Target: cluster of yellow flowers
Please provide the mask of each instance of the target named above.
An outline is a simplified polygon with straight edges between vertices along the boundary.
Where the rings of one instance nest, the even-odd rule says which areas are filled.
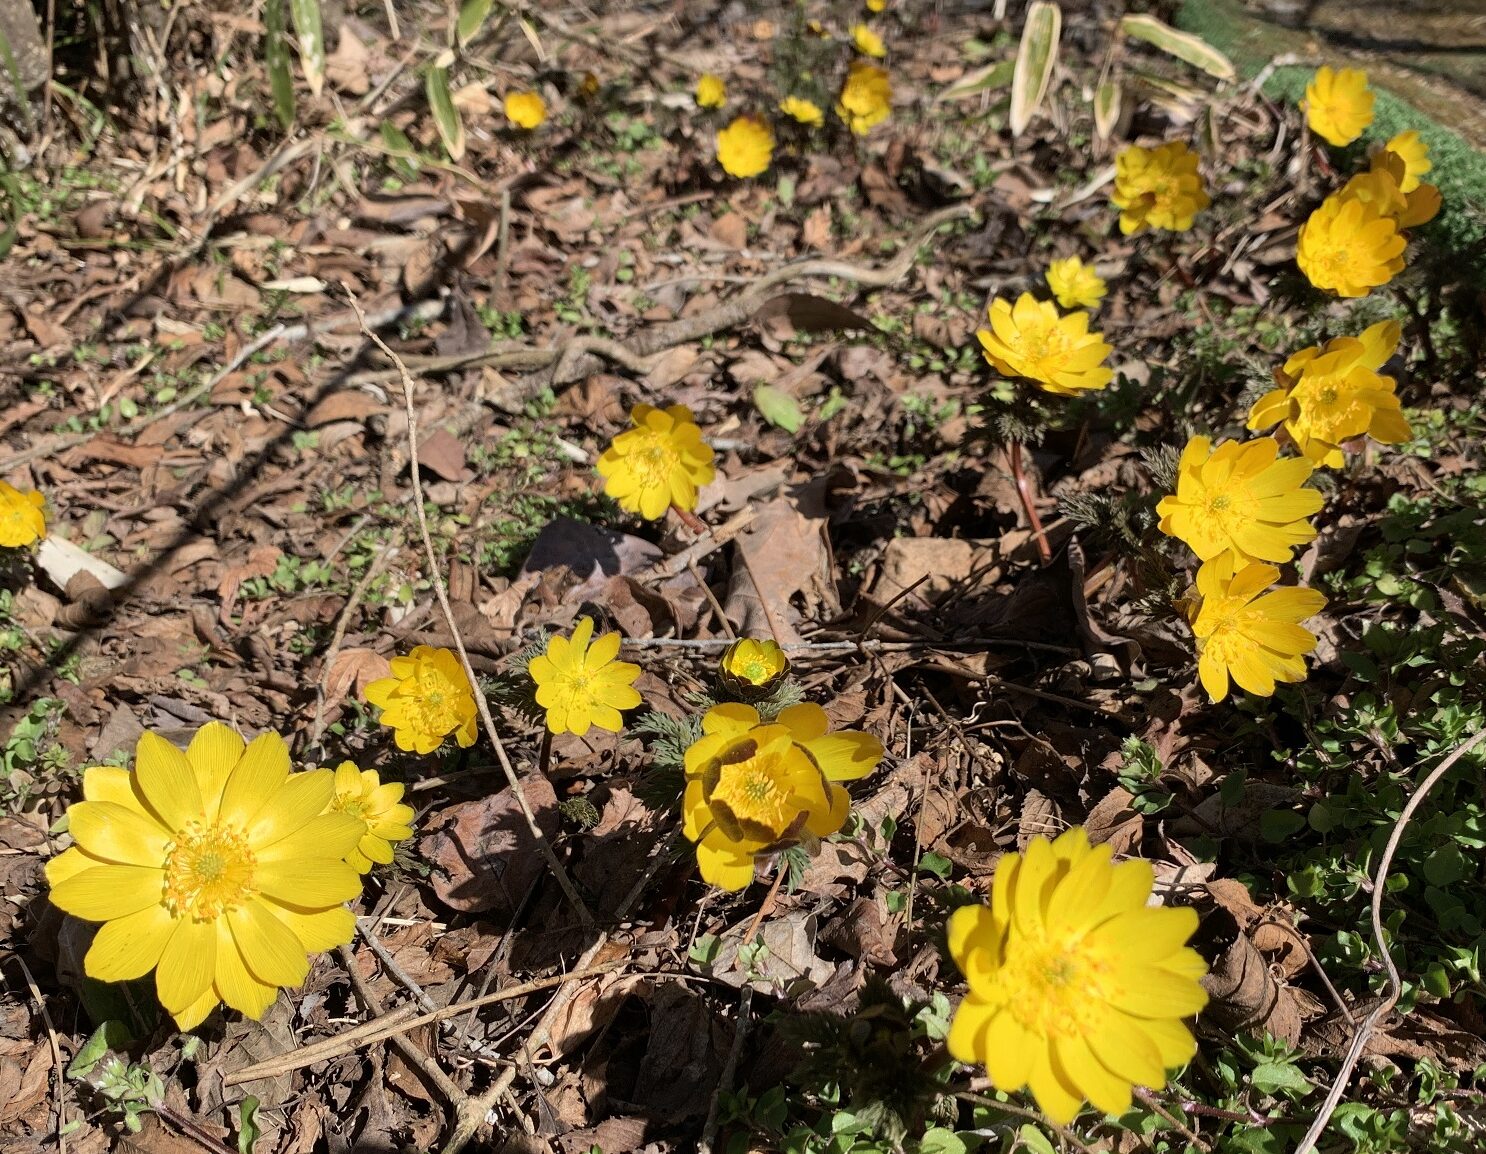
[[[1184,231],[1192,227],[1196,214],[1211,204],[1198,168],[1199,160],[1196,154],[1183,142],[1170,142],[1154,148],[1131,145],[1117,154],[1115,184],[1111,200],[1120,209],[1119,226],[1122,234],[1131,235],[1146,229]]]
[[[45,498],[40,492],[19,490],[0,480],[0,548],[23,548],[34,544],[46,536],[46,524],[44,512]]]

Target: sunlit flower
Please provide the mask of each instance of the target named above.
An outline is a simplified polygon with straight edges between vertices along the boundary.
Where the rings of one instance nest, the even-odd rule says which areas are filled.
[[[976,332],[988,361],[1005,376],[1028,378],[1047,391],[1061,395],[1072,395],[1104,388],[1112,378],[1112,370],[1102,365],[1112,350],[1099,333],[1088,331],[1089,315],[1081,311],[1060,317],[1054,304],[1037,300],[1029,293],[1023,293],[1014,305],[997,296],[988,310],[991,329]]]
[[[868,10],[874,13],[880,13],[887,9],[887,0],[864,0]]]
[[[1191,228],[1196,214],[1211,204],[1198,168],[1199,157],[1183,142],[1171,142],[1150,149],[1135,145],[1127,146],[1116,156],[1116,175],[1112,203],[1121,210],[1119,224],[1122,234],[1131,235],[1147,227],[1180,232]]]
[[[622,638],[617,632],[604,633],[591,643],[594,621],[586,616],[577,620],[571,637],[551,636],[545,653],[531,658],[527,669],[536,685],[536,702],[546,710],[546,726],[553,735],[568,732],[581,736],[594,727],[616,733],[624,727],[621,712],[641,704],[641,695],[632,686],[641,671],[638,665],[616,660]]]
[[[1321,467],[1339,468],[1344,462],[1341,445],[1365,434],[1382,443],[1401,443],[1413,436],[1397,398],[1395,380],[1378,372],[1396,350],[1401,330],[1397,321],[1385,321],[1367,328],[1359,337],[1337,337],[1323,346],[1306,348],[1291,356],[1275,374],[1277,388],[1261,397],[1250,410],[1248,428],[1258,430],[1281,424],[1300,452]]]
[[[881,37],[866,25],[860,23],[853,26],[851,31],[854,48],[863,54],[875,58],[884,58],[887,52]]]
[[[828,836],[842,828],[849,810],[849,796],[837,783],[870,774],[882,757],[882,744],[868,734],[852,731],[830,733],[825,711],[815,704],[802,704],[783,709],[774,723],[761,724],[758,712],[746,704],[726,703],[710,709],[703,719],[703,735],[685,754],[686,787],[683,802],[684,836],[697,844],[698,863],[703,880],[732,892],[746,887],[753,879],[755,858]]]
[[[395,657],[390,661],[391,676],[373,681],[365,690],[366,701],[381,708],[380,723],[393,729],[397,748],[425,755],[436,750],[451,733],[460,747],[473,746],[477,736],[478,715],[472,687],[459,658],[449,649],[419,645],[406,656]]]
[[[770,165],[775,141],[771,128],[763,119],[751,116],[740,116],[718,132],[716,139],[716,153],[719,163],[728,175],[741,179],[756,176],[766,171]]]
[[[1327,197],[1299,229],[1296,262],[1313,286],[1343,297],[1359,297],[1386,283],[1404,269],[1403,253],[1406,243],[1394,219],[1359,198],[1338,193]]]
[[[1009,1093],[1028,1088],[1042,1111],[1058,1126],[1071,1122],[1086,1100],[1107,1114],[1123,1114],[1131,1107],[1133,1086],[1158,1089],[1166,1083],[1168,1070],[1186,1064],[1196,1052],[1196,1041],[1183,1019],[1199,1012],[1208,1000],[1200,981],[1208,967],[1186,943],[1199,924],[1195,910],[1148,905],[1155,876],[1149,863],[1136,858],[1113,864],[1109,845],[1091,847],[1082,827],[1073,827],[1053,841],[1033,836],[1023,854],[1008,853],[997,863],[989,905],[962,905],[948,922],[948,949],[970,988],[953,1018],[946,1046],[957,1061],[984,1066],[996,1089]]]
[[[504,98],[503,105],[505,115],[511,123],[525,130],[532,130],[544,123],[547,115],[547,107],[544,99],[539,93],[528,91],[510,93]]]
[[[634,427],[618,435],[597,461],[597,470],[604,479],[604,491],[616,500],[622,508],[650,520],[662,518],[670,504],[687,511],[696,509],[698,488],[709,483],[715,476],[713,449],[705,443],[688,407],[676,404],[664,410],[640,403],[630,413]]]
[[[41,492],[17,490],[4,481],[0,481],[0,547],[27,547],[46,536],[46,525],[43,510],[45,498]]]
[[[1259,696],[1272,696],[1277,682],[1291,683],[1305,680],[1306,670],[1303,656],[1315,648],[1318,638],[1298,624],[1321,610],[1327,601],[1319,591],[1303,587],[1285,587],[1264,593],[1279,577],[1278,568],[1257,561],[1234,571],[1230,559],[1224,555],[1200,567],[1196,582],[1199,599],[1192,622],[1198,656],[1199,680],[1214,702],[1225,699],[1231,678],[1240,688]]]
[[[1366,73],[1359,69],[1344,68],[1336,72],[1328,66],[1321,66],[1305,90],[1304,108],[1307,122],[1311,129],[1334,146],[1344,146],[1357,139],[1372,122],[1374,111],[1374,94],[1368,86]]]
[[[1433,166],[1429,156],[1429,147],[1416,130],[1409,130],[1395,135],[1386,142],[1383,150],[1399,157],[1404,162],[1404,174],[1400,184],[1401,192],[1408,194],[1420,186],[1422,176],[1430,172]]]
[[[790,662],[776,641],[744,638],[735,641],[726,649],[719,663],[720,678],[727,689],[733,696],[745,701],[759,700],[769,695],[789,672]]]
[[[703,108],[720,108],[724,106],[727,100],[725,83],[721,78],[713,74],[706,73],[699,78],[696,88],[695,97],[696,103]]]
[[[852,61],[836,107],[837,115],[846,122],[852,134],[863,135],[889,116],[891,109],[892,88],[888,73],[884,69],[863,61]]]
[[[1426,223],[1437,215],[1443,203],[1439,191],[1434,185],[1415,180],[1413,190],[1406,192],[1403,187],[1407,174],[1406,162],[1398,155],[1385,150],[1374,155],[1369,170],[1353,175],[1338,195],[1344,198],[1355,198],[1394,220],[1399,230],[1413,228]]]
[[[138,741],[134,770],[95,766],[84,771],[84,800],[68,807],[68,831],[76,843],[46,865],[52,905],[85,920],[102,923],[83,962],[87,976],[106,982],[133,981],[154,970],[158,1000],[183,1031],[197,1026],[220,1002],[259,1019],[283,987],[299,986],[309,972],[307,956],[350,941],[355,918],[343,904],[361,892],[361,879],[344,859],[357,845],[367,826],[347,813],[324,813],[334,788],[331,770],[292,773],[288,748],[278,734],[264,733],[248,745],[227,725],[213,722],[200,729],[184,753],[156,734],[144,733]]]
[[[361,770],[350,761],[344,761],[334,770],[334,790],[326,812],[346,814],[363,822],[366,829],[356,845],[344,858],[360,874],[368,873],[374,864],[391,864],[393,859],[392,843],[412,837],[413,808],[401,801],[405,791],[402,783],[382,783],[376,770]]]
[[[790,96],[781,101],[779,105],[780,111],[802,124],[809,126],[817,126],[823,123],[824,115],[822,109],[811,101],[800,97]]]
[[[1058,303],[1065,309],[1097,307],[1107,293],[1107,285],[1091,265],[1086,265],[1075,256],[1050,262],[1046,276],[1048,285]]]
[[[1318,490],[1301,487],[1313,470],[1313,462],[1303,457],[1279,459],[1279,444],[1272,436],[1242,443],[1226,439],[1214,448],[1207,436],[1193,436],[1186,445],[1179,463],[1176,494],[1164,497],[1157,506],[1161,531],[1184,541],[1204,563],[1230,549],[1239,563],[1249,560],[1288,561],[1294,548],[1315,538],[1315,530],[1305,519],[1320,510],[1324,499]]]

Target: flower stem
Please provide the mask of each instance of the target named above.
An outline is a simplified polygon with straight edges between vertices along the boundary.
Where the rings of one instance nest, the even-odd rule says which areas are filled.
[[[1031,482],[1023,470],[1022,454],[1023,450],[1020,441],[1011,441],[1008,450],[1009,464],[1017,492],[1038,546],[1043,564],[1051,562],[1052,554],[1043,525],[1034,505]]]
[[[699,537],[706,535],[709,531],[709,526],[693,513],[673,503],[670,507],[682,524],[695,535]]]
[[[550,728],[544,727],[539,754],[538,773],[541,777],[546,778],[550,777],[549,773],[553,740],[553,734]]]

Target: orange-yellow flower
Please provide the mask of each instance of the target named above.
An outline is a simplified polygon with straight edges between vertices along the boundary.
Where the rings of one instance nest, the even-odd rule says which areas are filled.
[[[593,726],[616,734],[623,728],[622,710],[633,709],[641,703],[641,696],[633,686],[641,671],[638,665],[616,660],[622,639],[617,632],[604,633],[593,641],[594,620],[586,615],[576,622],[571,638],[555,634],[549,639],[545,653],[532,657],[527,669],[537,687],[536,702],[546,710],[546,726],[552,734],[571,732],[582,737]]]
[[[1297,240],[1297,264],[1313,286],[1343,297],[1361,297],[1387,282],[1404,269],[1403,254],[1406,244],[1396,221],[1374,205],[1356,197],[1337,193],[1327,197],[1300,228]]]
[[[767,170],[771,162],[775,140],[771,129],[767,122],[758,117],[740,116],[718,132],[716,139],[716,153],[719,163],[728,175],[741,179],[759,175]]]
[[[538,127],[546,120],[547,108],[544,98],[539,93],[528,91],[510,93],[504,98],[503,109],[507,118],[512,124],[529,131]]]
[[[1059,305],[1066,309],[1097,307],[1107,293],[1107,285],[1091,265],[1086,265],[1075,256],[1050,262],[1046,276],[1048,285]]]
[[[1358,199],[1394,221],[1399,229],[1413,228],[1428,222],[1439,212],[1442,203],[1438,188],[1416,180],[1412,191],[1405,192],[1402,186],[1407,174],[1406,162],[1393,152],[1383,151],[1374,155],[1369,170],[1353,176],[1341,190],[1340,197]]]
[[[1303,103],[1307,122],[1311,129],[1334,146],[1344,146],[1357,139],[1371,123],[1374,115],[1374,94],[1368,85],[1366,72],[1359,69],[1344,68],[1338,71],[1322,65],[1307,86]]]
[[[1116,175],[1112,203],[1121,210],[1119,223],[1122,234],[1132,235],[1147,227],[1160,230],[1184,231],[1192,227],[1195,215],[1210,204],[1198,166],[1198,155],[1182,142],[1170,142],[1152,149],[1131,144],[1116,156]]]
[[[1060,317],[1054,304],[1037,300],[1029,293],[1023,293],[1013,305],[1002,298],[995,298],[988,311],[991,329],[976,332],[988,361],[1005,376],[1029,379],[1050,393],[1072,395],[1104,388],[1112,378],[1112,370],[1102,365],[1112,350],[1099,333],[1088,331],[1089,315],[1081,311]]]
[[[703,440],[689,408],[677,404],[663,410],[641,403],[630,412],[634,427],[618,435],[597,461],[597,470],[604,479],[604,491],[618,502],[622,508],[652,521],[663,517],[670,504],[689,512],[697,508],[697,490],[715,478],[714,451]]]
[[[17,490],[4,481],[0,481],[0,547],[14,548],[28,546],[45,537],[46,525],[43,509],[46,500],[41,492]]]
[[[1404,162],[1404,174],[1400,184],[1401,192],[1408,194],[1420,186],[1422,176],[1430,172],[1433,166],[1429,156],[1429,147],[1416,130],[1407,130],[1389,139],[1382,149],[1399,157]]]
[[[404,785],[397,782],[382,783],[375,770],[361,770],[350,761],[344,761],[334,770],[334,791],[326,812],[346,814],[363,822],[366,830],[356,845],[346,856],[346,862],[363,875],[368,873],[374,864],[391,864],[394,858],[392,843],[412,837],[413,807],[402,803]]]
[[[706,73],[699,78],[696,88],[695,97],[696,103],[703,108],[722,108],[726,102],[726,87],[724,81],[714,74]]]
[[[434,752],[451,733],[462,748],[473,745],[477,737],[478,714],[472,687],[459,658],[449,649],[419,645],[406,656],[394,657],[390,663],[391,676],[373,681],[365,690],[366,701],[381,708],[380,723],[392,728],[397,748],[423,755]]]
[[[836,106],[836,112],[854,135],[864,135],[889,116],[891,109],[892,88],[888,73],[883,68],[858,60],[851,63]]]
[[[1222,556],[1201,566],[1196,582],[1199,599],[1192,622],[1198,656],[1199,680],[1214,703],[1228,695],[1230,679],[1251,694],[1271,697],[1277,684],[1303,681],[1306,675],[1304,656],[1315,648],[1318,638],[1298,624],[1323,609],[1327,599],[1318,591],[1302,587],[1286,587],[1264,593],[1279,577],[1278,568],[1257,561],[1234,571],[1230,558]]]

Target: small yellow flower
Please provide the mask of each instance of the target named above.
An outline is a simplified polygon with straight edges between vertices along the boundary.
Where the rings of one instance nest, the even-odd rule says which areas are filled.
[[[1184,231],[1192,227],[1195,215],[1211,204],[1198,168],[1199,157],[1183,142],[1172,142],[1150,149],[1131,144],[1116,156],[1116,176],[1112,203],[1121,210],[1119,223],[1122,234],[1132,235],[1147,227],[1160,230]]]
[[[1313,286],[1343,297],[1360,297],[1386,283],[1404,269],[1403,254],[1406,244],[1395,220],[1362,199],[1337,193],[1327,197],[1301,226],[1297,238],[1297,264]]]
[[[4,481],[0,481],[0,547],[14,548],[28,546],[46,537],[46,524],[43,509],[46,500],[41,492],[17,490]]]
[[[365,688],[366,701],[381,708],[381,724],[393,728],[397,748],[423,755],[434,752],[451,733],[460,747],[471,747],[477,738],[478,714],[471,683],[457,656],[449,649],[419,645],[408,655],[391,659],[391,676],[374,681]]]
[[[1113,864],[1109,845],[1090,846],[1084,829],[1075,826],[1051,842],[1033,836],[1024,853],[1005,854],[997,864],[989,904],[957,908],[948,922],[948,949],[970,988],[954,1016],[946,1043],[951,1056],[964,1063],[983,1065],[996,1089],[1010,1093],[1028,1087],[1042,1112],[1058,1126],[1070,1124],[1086,1100],[1106,1114],[1120,1115],[1130,1109],[1134,1086],[1164,1087],[1169,1069],[1185,1065],[1197,1051],[1194,1037],[1183,1019],[1201,1011],[1208,998],[1199,980],[1208,972],[1206,962],[1186,944],[1199,923],[1193,909],[1149,906],[1155,876],[1149,863],[1136,858]]]
[[[597,461],[597,470],[604,479],[604,491],[624,509],[652,521],[663,517],[670,504],[687,511],[696,509],[698,488],[711,482],[715,475],[713,450],[703,440],[689,408],[678,404],[662,410],[642,403],[630,412],[634,427],[618,435]]]
[[[641,704],[641,695],[632,685],[641,672],[639,665],[616,660],[622,638],[617,632],[604,633],[591,643],[595,622],[587,615],[578,620],[570,638],[555,634],[549,639],[546,652],[531,659],[527,669],[537,687],[536,702],[546,710],[546,726],[552,734],[570,732],[582,737],[593,726],[616,734],[624,727],[621,712]]]
[[[1396,351],[1401,331],[1397,321],[1385,321],[1367,328],[1359,337],[1338,337],[1321,347],[1309,347],[1291,356],[1275,374],[1277,388],[1256,401],[1249,414],[1248,429],[1259,430],[1281,423],[1299,451],[1320,467],[1338,468],[1345,462],[1341,445],[1365,434],[1382,443],[1401,443],[1413,436],[1397,398],[1395,380],[1377,372]]]
[[[544,99],[539,93],[528,91],[510,93],[504,98],[503,107],[507,119],[513,124],[525,130],[533,130],[543,124],[547,115],[547,107]]]
[[[699,78],[695,93],[695,99],[698,106],[704,108],[722,108],[726,103],[727,98],[725,82],[715,74],[705,73]]]
[[[864,0],[868,10],[874,13],[880,13],[886,10],[887,6],[887,0]]]
[[[744,701],[755,701],[769,696],[791,669],[790,662],[776,641],[744,638],[733,642],[725,651],[719,663],[720,678],[727,689],[733,696]]]
[[[1214,703],[1223,700],[1229,692],[1230,679],[1247,692],[1260,696],[1272,696],[1277,682],[1293,683],[1305,680],[1306,670],[1303,656],[1315,649],[1317,638],[1298,623],[1320,612],[1327,600],[1315,589],[1288,586],[1264,593],[1280,576],[1277,567],[1256,561],[1234,571],[1230,557],[1222,556],[1201,566],[1196,582],[1199,599],[1193,621],[1200,681]]]
[[[1053,303],[1038,301],[1029,293],[1023,293],[1014,305],[997,296],[988,310],[991,329],[976,332],[988,361],[1003,375],[1029,379],[1045,390],[1063,396],[1104,388],[1112,378],[1112,370],[1102,365],[1112,350],[1099,333],[1088,331],[1089,315],[1081,311],[1060,317]]]
[[[76,843],[45,867],[54,906],[85,920],[102,923],[83,961],[87,976],[107,983],[139,979],[154,969],[157,998],[183,1031],[196,1027],[221,1001],[251,1018],[261,1018],[283,987],[300,986],[309,972],[308,956],[351,941],[356,921],[343,903],[359,895],[362,881],[345,859],[366,831],[364,822],[345,813],[325,813],[335,785],[331,770],[292,773],[288,747],[276,733],[265,733],[247,744],[225,724],[213,722],[200,729],[184,752],[152,732],[140,736],[133,771],[112,767],[88,767],[83,778],[84,799],[68,809],[68,831]]]
[[[1186,444],[1179,463],[1176,494],[1164,497],[1157,506],[1160,531],[1183,541],[1204,563],[1230,550],[1240,564],[1250,560],[1289,561],[1294,548],[1315,538],[1316,531],[1305,519],[1320,510],[1324,501],[1320,491],[1302,487],[1314,469],[1313,461],[1303,458],[1278,459],[1279,444],[1272,436],[1242,443],[1226,439],[1214,448],[1209,437],[1195,436]]]
[[[1358,199],[1394,221],[1400,230],[1416,227],[1434,218],[1443,205],[1439,191],[1434,185],[1417,181],[1411,191],[1404,192],[1403,185],[1407,175],[1406,162],[1393,152],[1383,151],[1374,155],[1369,170],[1352,176],[1338,196]]]
[[[860,23],[853,26],[852,31],[853,44],[856,50],[867,56],[878,58],[883,58],[886,54],[885,46],[880,36],[866,25]]]
[[[363,875],[368,873],[374,864],[390,864],[393,860],[392,843],[412,837],[413,808],[401,802],[405,787],[400,783],[381,783],[376,770],[359,770],[351,761],[344,761],[334,770],[334,791],[325,812],[346,814],[363,822],[366,829],[356,846],[346,855],[346,862]]]
[[[1422,176],[1430,172],[1433,166],[1429,156],[1429,147],[1416,130],[1410,130],[1395,135],[1386,142],[1383,150],[1399,157],[1404,162],[1404,173],[1399,189],[1406,195],[1420,186]]]
[[[1332,145],[1342,147],[1357,139],[1373,121],[1375,95],[1368,86],[1366,73],[1362,70],[1346,68],[1336,71],[1328,66],[1321,66],[1305,90],[1304,107],[1308,126]]]
[[[880,741],[855,730],[832,733],[823,708],[809,703],[786,707],[772,724],[761,724],[758,712],[747,704],[727,703],[711,708],[703,719],[703,736],[685,752],[686,787],[683,802],[683,832],[696,846],[702,879],[729,891],[741,890],[753,881],[755,858],[833,834],[843,827],[851,804],[845,790],[835,783],[862,777],[874,770],[884,753]]]
[[[771,128],[762,118],[751,116],[740,116],[718,132],[716,139],[716,153],[718,161],[728,175],[741,179],[761,175],[770,165],[775,141]]]
[[[1086,265],[1076,256],[1050,262],[1046,276],[1048,285],[1058,303],[1065,309],[1097,307],[1107,293],[1107,285],[1091,265]]]
[[[864,61],[852,61],[835,108],[838,115],[855,135],[864,135],[890,115],[892,90],[888,73],[883,69]]]
[[[779,105],[780,111],[802,124],[809,126],[817,126],[822,124],[824,120],[824,114],[821,108],[809,100],[798,97],[790,96],[781,101]]]

